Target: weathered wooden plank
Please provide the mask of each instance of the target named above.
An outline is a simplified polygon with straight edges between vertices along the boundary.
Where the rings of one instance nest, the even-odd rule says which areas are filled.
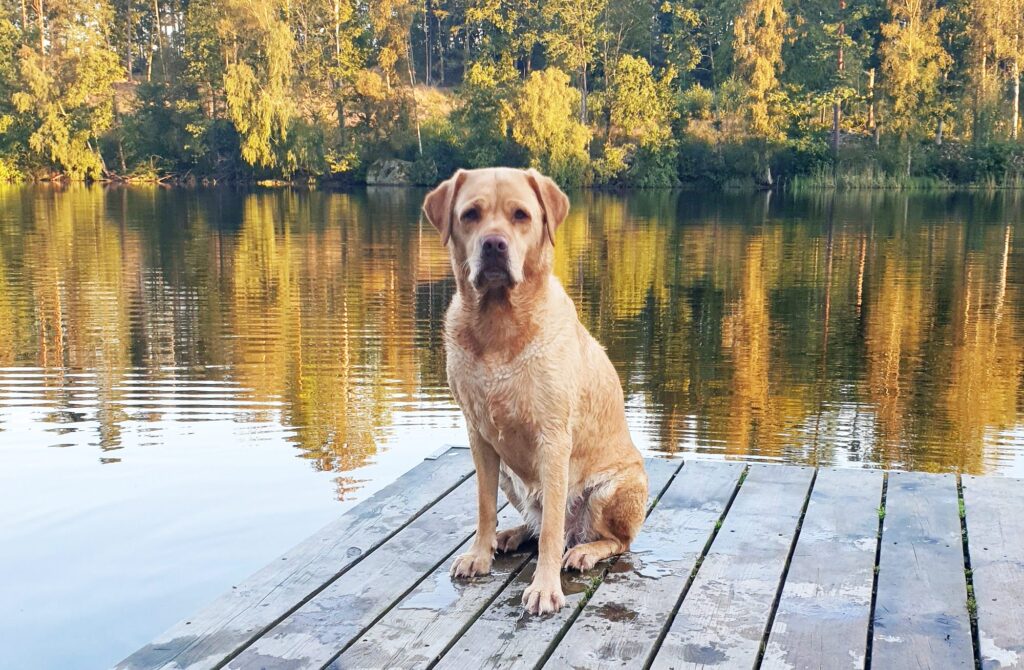
[[[471,477],[387,541],[365,560],[356,565],[264,634],[226,665],[232,670],[257,668],[263,670],[323,667],[335,658],[365,630],[467,540],[475,529],[476,513],[476,477]]]
[[[507,670],[535,667],[571,620],[583,603],[585,592],[598,582],[608,567],[607,563],[600,564],[590,571],[580,573],[575,571],[562,573],[562,587],[568,604],[558,612],[545,617],[532,616],[525,613],[521,600],[523,591],[532,581],[536,561],[532,559],[502,591],[435,667],[462,670],[469,668],[501,668]],[[680,461],[649,459],[647,465],[650,487],[650,503],[660,494],[681,465]]]
[[[830,668],[863,668],[865,663],[883,478],[882,471],[822,469],[818,473],[789,569],[761,668],[776,670],[792,670]]]
[[[733,494],[744,466],[740,463],[688,461],[675,477],[652,511],[631,550],[614,563],[607,576],[559,644],[547,664],[554,668],[576,668],[592,670],[641,666],[652,653],[659,633],[670,616],[695,566]]]
[[[323,586],[351,567],[472,474],[472,461],[468,449],[452,449],[436,459],[424,461],[329,525],[241,583],[195,615],[177,624],[120,663],[118,669],[188,668],[194,670],[213,667],[241,648]]]
[[[709,552],[705,558],[651,666],[655,669],[721,667],[734,668],[753,667],[765,632],[813,475],[812,468],[768,465],[752,465]]]
[[[974,661],[967,598],[956,482],[954,476],[895,472],[889,474],[879,564],[872,649],[872,666],[880,668],[942,668],[973,667]]]
[[[515,553],[496,555],[490,575],[466,581],[452,579],[449,572],[455,556],[468,551],[472,542],[472,537],[448,559],[330,665],[335,670],[358,668],[425,668],[442,653],[449,642],[454,640],[505,586],[530,558],[536,546],[535,542],[528,542]],[[509,505],[499,515],[499,528],[507,528],[523,523],[519,512]]]
[[[1024,668],[1024,480],[1007,478],[963,476],[962,480],[968,540],[978,621],[979,643],[982,667],[986,670],[1009,668]]]

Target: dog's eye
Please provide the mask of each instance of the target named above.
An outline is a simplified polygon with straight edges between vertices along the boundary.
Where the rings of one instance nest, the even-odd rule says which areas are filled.
[[[476,208],[470,208],[463,212],[460,217],[463,222],[476,222],[479,218],[479,210]]]
[[[521,221],[519,222],[525,221],[529,219],[529,214],[523,209],[519,209],[517,208],[514,212],[513,216],[515,221]]]

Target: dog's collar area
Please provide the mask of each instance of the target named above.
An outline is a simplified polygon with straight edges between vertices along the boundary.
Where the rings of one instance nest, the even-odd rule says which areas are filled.
[[[499,384],[506,382],[523,371],[527,365],[544,354],[555,338],[551,337],[546,340],[535,338],[529,342],[510,364],[487,364],[487,374],[482,376],[480,380],[486,390]],[[448,354],[456,353],[465,360],[472,361],[478,365],[479,360],[455,340],[451,340],[454,347]]]

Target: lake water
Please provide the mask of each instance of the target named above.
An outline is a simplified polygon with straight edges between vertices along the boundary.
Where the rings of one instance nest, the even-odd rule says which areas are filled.
[[[0,642],[5,668],[91,668],[112,664],[445,444],[465,444],[464,424],[446,389],[440,325],[453,288],[446,254],[430,225],[417,222],[422,190],[389,189],[352,192],[0,187]],[[634,439],[644,451],[755,460],[1024,476],[1024,193],[907,195],[878,192],[804,197],[655,192],[628,195],[576,193],[570,218],[557,233],[556,266],[585,323],[606,347],[623,380]]]

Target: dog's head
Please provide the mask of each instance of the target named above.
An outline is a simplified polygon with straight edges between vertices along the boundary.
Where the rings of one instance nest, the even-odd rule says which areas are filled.
[[[474,290],[482,295],[494,290],[511,291],[524,284],[545,276],[550,272],[554,233],[568,213],[569,199],[552,180],[531,169],[489,168],[473,170],[459,170],[427,195],[423,207],[426,218],[440,233],[444,245],[448,246],[461,290]]]

